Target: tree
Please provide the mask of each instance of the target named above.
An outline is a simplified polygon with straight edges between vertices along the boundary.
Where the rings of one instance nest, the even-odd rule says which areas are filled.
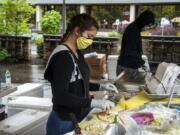
[[[80,9],[79,6],[67,6],[67,23],[69,23],[71,18],[76,15],[79,14]]]
[[[7,0],[3,3],[2,4],[0,10],[0,33],[3,34],[17,35],[21,35],[27,33],[29,30],[31,26],[29,22],[32,16],[35,11],[35,10],[32,6],[27,3],[27,0]]]
[[[92,9],[92,16],[96,18],[96,20],[100,21],[99,22],[105,19],[111,24],[117,19],[123,20],[126,19],[124,15],[123,16],[123,11],[127,11],[128,10],[128,6],[118,6],[120,5],[116,6],[113,5],[109,6],[93,6]]]
[[[143,11],[147,9],[151,10],[155,15],[156,16],[156,20],[160,20],[162,16],[163,17],[172,18],[176,16],[177,14],[176,12],[179,10],[176,10],[176,6],[172,5],[162,5],[164,6],[160,5],[162,6],[139,6],[138,12],[139,14]]]
[[[94,6],[92,11],[92,15],[98,20],[101,21],[105,19],[108,20],[106,19],[112,20],[113,18],[113,17],[110,12],[109,10],[108,12],[108,8],[107,10],[105,6]]]
[[[121,5],[107,5],[105,6],[93,6],[92,9],[92,16],[96,18],[96,20],[101,21],[104,19],[108,20],[108,22],[114,22],[116,18],[117,19],[123,20],[126,19],[126,20],[130,18],[128,16],[123,14],[125,10],[126,11],[129,12],[129,6],[125,5],[121,6]],[[178,16],[180,16],[180,10],[179,5],[138,5],[137,7],[138,11],[138,15],[143,12],[143,11],[148,9],[152,11],[155,15],[156,17],[156,21],[158,21],[162,18],[160,17],[166,17],[171,19],[172,18]]]
[[[168,6],[163,6],[162,11],[162,15],[169,18],[175,17],[175,12],[176,14],[175,10],[175,6],[166,5]]]
[[[59,12],[52,10],[50,11],[45,12],[45,15],[43,17],[41,22],[42,28],[43,33],[48,34],[58,34],[60,31],[61,20],[62,18]]]

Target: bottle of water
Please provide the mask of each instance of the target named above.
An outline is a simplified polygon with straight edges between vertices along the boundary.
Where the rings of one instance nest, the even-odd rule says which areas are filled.
[[[6,70],[5,77],[5,82],[7,87],[10,87],[11,85],[11,75],[9,70]]]

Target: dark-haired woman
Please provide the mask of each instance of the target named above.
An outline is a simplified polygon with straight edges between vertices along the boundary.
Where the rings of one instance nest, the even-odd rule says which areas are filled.
[[[49,117],[47,124],[47,135],[61,135],[71,131],[75,128],[72,122],[72,114],[76,117],[78,121],[81,121],[87,114],[90,110],[90,108],[97,107],[106,110],[110,109],[114,107],[114,103],[108,100],[97,100],[89,98],[89,69],[80,50],[86,48],[92,44],[93,39],[96,35],[98,29],[98,25],[96,21],[90,16],[86,14],[80,14],[72,18],[64,35],[61,44],[55,48],[50,57],[47,64],[44,76],[51,84],[52,92],[53,96],[52,100],[53,104],[53,109]]]

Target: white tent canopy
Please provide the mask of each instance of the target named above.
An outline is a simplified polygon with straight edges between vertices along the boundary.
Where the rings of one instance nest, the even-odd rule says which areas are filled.
[[[180,17],[176,17],[171,20],[173,22],[175,22],[180,23]]]

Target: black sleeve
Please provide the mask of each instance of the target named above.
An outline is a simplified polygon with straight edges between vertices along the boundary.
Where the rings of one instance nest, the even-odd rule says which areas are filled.
[[[139,43],[139,39],[138,32],[135,28],[134,30],[132,27],[128,29],[125,34],[125,45],[126,43],[125,49],[126,53],[125,51],[126,55],[127,55],[135,57],[137,57],[137,49],[140,44]]]
[[[125,36],[126,36],[125,40],[126,44],[125,49],[125,55],[129,57],[130,57],[131,61],[131,63],[133,63],[134,67],[136,64],[138,68],[139,66],[144,64],[144,62],[141,57],[142,53],[142,49],[139,49],[143,47],[142,46],[141,39],[139,31],[135,28],[131,27],[131,28],[127,30],[129,31],[127,31]]]
[[[63,106],[70,108],[76,108],[89,107],[90,105],[91,100],[87,98],[81,97],[79,97],[69,92],[68,87],[69,89],[69,84],[71,77],[72,71],[74,70],[74,66],[72,58],[69,53],[70,52],[64,52],[62,53],[61,53],[57,56],[54,58],[53,67],[53,79],[52,84],[53,98],[53,102],[55,102],[55,104]]]

